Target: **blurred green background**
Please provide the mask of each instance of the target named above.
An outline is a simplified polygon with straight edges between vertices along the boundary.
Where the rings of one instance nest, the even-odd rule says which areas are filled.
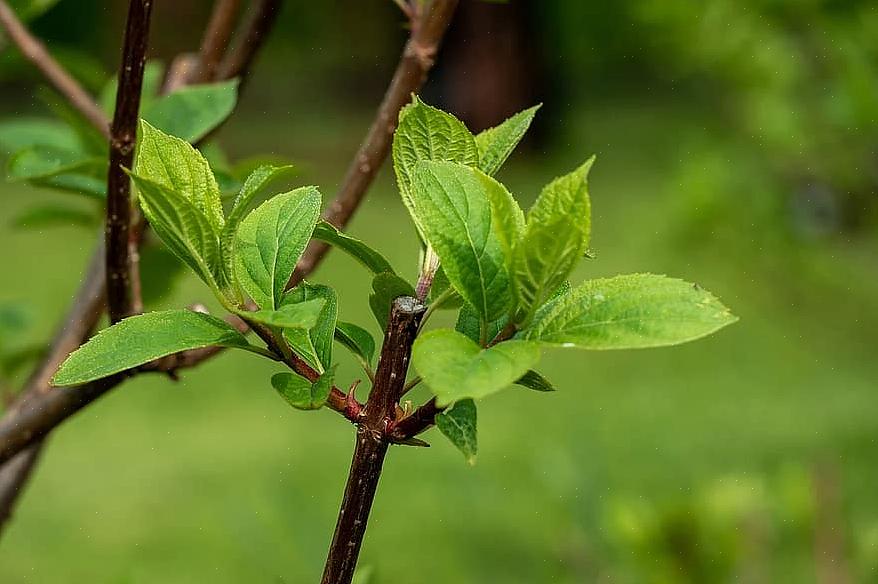
[[[560,389],[549,395],[512,388],[480,404],[480,454],[472,468],[435,429],[426,434],[432,449],[394,448],[388,459],[360,562],[373,570],[371,583],[792,582],[878,582],[878,197],[878,6],[860,0],[626,0],[612,3],[522,0],[502,4],[464,0],[424,97],[480,130],[533,103],[543,102],[535,129],[499,177],[527,205],[543,184],[597,153],[591,177],[594,259],[583,263],[577,279],[637,271],[666,273],[697,282],[715,293],[742,318],[737,325],[689,346],[640,352],[549,352],[541,369]],[[303,413],[287,408],[268,383],[274,368],[250,355],[228,353],[173,382],[145,375],[119,388],[58,430],[0,545],[1,582],[227,583],[318,581],[353,449],[353,429],[328,412]],[[388,0],[287,3],[232,119],[216,137],[233,161],[264,153],[293,159],[301,171],[293,182],[318,184],[327,198],[334,192],[384,90],[406,34],[398,9]],[[98,227],[37,224],[21,216],[36,205],[63,204],[90,211],[93,202],[12,182],[0,185],[0,301],[7,319],[25,326],[5,341],[11,351],[48,339],[79,282]],[[31,25],[90,89],[97,91],[117,63],[125,3],[63,0]],[[381,250],[408,277],[416,276],[417,240],[386,166],[349,230]],[[151,55],[161,61],[197,48],[209,0],[157,2]],[[338,288],[342,318],[377,330],[368,309],[369,275],[352,261],[334,252],[312,279]],[[8,47],[0,59],[0,120],[44,114],[37,75]],[[208,291],[187,275],[150,307],[183,306],[206,299]],[[359,371],[344,355],[339,379],[354,379]],[[4,384],[19,383],[27,370],[10,373]]]

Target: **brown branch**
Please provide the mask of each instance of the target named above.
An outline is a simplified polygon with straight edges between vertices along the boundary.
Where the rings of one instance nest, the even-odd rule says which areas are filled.
[[[356,444],[351,466],[335,530],[326,562],[321,584],[350,584],[366,529],[368,518],[377,489],[385,456],[390,442],[385,432],[395,418],[399,399],[402,394],[411,354],[411,349],[426,307],[412,297],[401,297],[393,301],[373,387],[357,431]]]
[[[68,100],[73,107],[78,111],[96,128],[106,137],[110,136],[108,119],[92,97],[81,86],[49,53],[43,43],[32,35],[16,15],[9,5],[6,0],[0,0],[0,24],[25,58],[31,62],[44,76],[55,89]]]
[[[189,83],[203,83],[213,80],[216,76],[221,61],[228,47],[237,17],[240,10],[241,0],[216,0],[213,11],[203,36],[199,54],[198,66],[189,78]]]
[[[42,451],[43,443],[39,443],[21,452],[0,469],[0,534],[13,513],[18,498],[30,478]]]
[[[409,5],[417,8],[415,16],[411,23],[412,32],[406,44],[392,80],[378,109],[376,117],[348,169],[340,189],[324,214],[325,219],[341,229],[345,226],[359,206],[389,151],[398,120],[400,110],[423,85],[433,64],[440,44],[458,4],[458,0],[435,0],[429,4],[417,3]],[[300,281],[318,265],[330,247],[323,242],[312,241],[299,263],[291,281],[290,286]]]
[[[106,275],[108,312],[112,324],[133,313],[133,299],[131,287],[131,248],[138,244],[129,236],[131,220],[130,180],[124,170],[133,166],[134,151],[150,22],[153,0],[130,0],[119,70],[115,111],[111,130],[105,229],[106,237]]]
[[[277,17],[282,0],[254,0],[247,18],[236,35],[237,40],[234,49],[226,54],[219,66],[217,77],[221,79],[241,78],[243,83],[249,76],[250,69],[257,54],[273,25]]]

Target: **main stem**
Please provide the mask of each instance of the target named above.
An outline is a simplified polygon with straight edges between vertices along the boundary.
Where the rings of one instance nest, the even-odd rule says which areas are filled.
[[[389,444],[388,430],[396,417],[396,408],[403,393],[412,347],[425,307],[413,297],[399,297],[393,302],[374,383],[357,430],[356,446],[336,526],[322,578],[321,584],[350,584],[353,576]]]

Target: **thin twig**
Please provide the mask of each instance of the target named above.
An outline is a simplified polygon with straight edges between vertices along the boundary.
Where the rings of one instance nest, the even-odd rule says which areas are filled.
[[[218,70],[221,61],[228,47],[229,43],[240,8],[241,0],[216,0],[210,19],[204,33],[200,49],[198,66],[189,79],[190,83],[203,83],[214,79]]]
[[[32,35],[16,15],[9,5],[6,0],[0,0],[0,23],[12,41],[19,49],[23,56],[35,66],[58,92],[96,128],[106,137],[110,136],[108,119],[96,102],[82,87],[49,53],[43,43]]]
[[[41,442],[21,452],[0,469],[0,534],[12,515],[18,498],[25,487],[39,459],[44,443]]]
[[[458,4],[458,0],[434,0],[412,22],[412,32],[405,46],[393,78],[378,109],[376,117],[348,169],[339,191],[324,213],[324,218],[337,227],[343,228],[356,211],[389,151],[398,120],[399,111],[423,85],[432,66],[440,44]],[[328,251],[328,245],[318,241],[312,241],[299,263],[291,281],[290,286],[302,280],[304,274],[310,273]]]
[[[142,86],[153,0],[130,0],[121,60],[119,68],[119,80],[110,143],[105,230],[106,234],[106,275],[108,312],[112,324],[134,313],[134,304],[140,305],[140,300],[133,298],[131,284],[131,256],[138,257],[137,250],[132,255],[131,250],[139,245],[138,237],[133,238],[129,236],[131,221],[130,179],[123,169],[133,167],[134,151]]]
[[[273,25],[277,17],[282,0],[254,0],[246,20],[236,35],[236,41],[234,50],[228,52],[219,66],[218,75],[219,79],[228,79],[239,77],[243,83],[249,76],[250,69],[257,54]]]

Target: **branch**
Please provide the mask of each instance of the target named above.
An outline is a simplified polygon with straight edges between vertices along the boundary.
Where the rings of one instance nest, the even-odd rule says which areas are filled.
[[[324,213],[324,219],[341,229],[345,226],[359,206],[389,151],[398,120],[399,112],[411,99],[411,94],[418,92],[423,85],[434,62],[441,41],[452,19],[459,0],[435,0],[428,4],[410,4],[418,7],[411,23],[412,32],[405,46],[392,80],[378,109],[376,117],[348,169],[341,187],[335,198]],[[312,241],[299,263],[291,281],[291,287],[300,281],[318,265],[330,247],[324,242]]]
[[[243,83],[249,76],[251,66],[268,33],[274,25],[282,0],[254,0],[247,18],[241,29],[236,33],[237,41],[233,51],[228,52],[219,66],[218,78],[225,79],[240,77]]]
[[[106,273],[108,313],[112,324],[133,313],[133,302],[131,288],[131,251],[132,243],[129,236],[131,220],[130,179],[123,169],[133,167],[134,151],[151,13],[153,0],[130,0],[121,61],[115,111],[111,130],[109,166],[107,183],[106,230]]]
[[[19,495],[26,485],[39,459],[44,443],[38,443],[20,453],[0,469],[0,534],[12,515]]]
[[[335,530],[326,562],[321,584],[350,584],[366,529],[368,518],[377,489],[385,456],[390,443],[386,432],[395,417],[399,399],[403,392],[413,343],[417,335],[421,319],[426,309],[416,298],[402,296],[393,301],[373,387],[357,431],[356,446]]]
[[[216,0],[213,11],[203,36],[200,49],[198,66],[189,79],[190,83],[203,83],[213,80],[228,46],[240,8],[241,0]]]
[[[19,19],[9,5],[6,0],[0,0],[0,24],[25,58],[31,62],[46,78],[53,87],[68,100],[73,107],[77,110],[96,128],[106,137],[110,136],[108,120],[104,113],[94,100],[82,87],[49,53],[43,43],[33,36]]]

